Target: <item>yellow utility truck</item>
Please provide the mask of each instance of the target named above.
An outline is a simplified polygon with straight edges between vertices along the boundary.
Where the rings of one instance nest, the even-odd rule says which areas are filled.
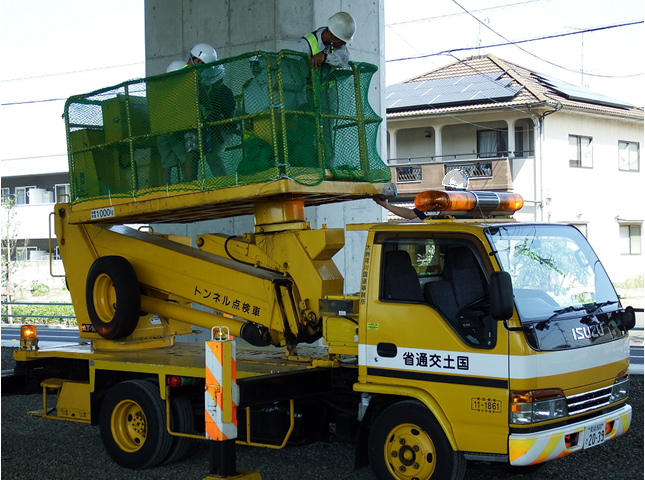
[[[634,326],[633,309],[623,307],[603,267],[585,237],[572,226],[514,221],[512,214],[523,206],[521,197],[514,193],[436,190],[417,195],[415,205],[428,216],[423,222],[346,225],[346,231],[362,231],[366,239],[358,292],[348,294],[332,257],[344,247],[345,229],[311,229],[304,207],[394,195],[388,169],[376,152],[376,133],[380,121],[367,102],[373,65],[354,63],[346,70],[313,71],[306,57],[286,50],[278,53],[258,52],[124,84],[68,99],[65,111],[69,151],[71,194],[59,197],[52,218],[82,341],[76,345],[39,349],[35,329],[27,327],[15,356],[23,392],[43,393],[42,417],[98,425],[107,451],[117,464],[131,468],[146,468],[180,459],[194,439],[206,437],[205,389],[210,390],[203,342],[191,344],[195,329],[237,339],[232,383],[238,444],[275,448],[334,436],[355,442],[358,465],[369,465],[378,479],[462,479],[469,459],[531,468],[571,453],[596,447],[625,433],[630,426],[628,330]],[[194,238],[158,233],[164,223],[189,223],[252,214],[255,228],[239,237],[208,232]],[[52,391],[58,394],[55,406],[46,403]]]

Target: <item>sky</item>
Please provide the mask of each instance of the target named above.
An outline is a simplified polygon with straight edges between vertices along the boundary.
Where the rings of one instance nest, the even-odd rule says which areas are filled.
[[[488,53],[543,74],[552,76],[576,85],[583,85],[595,92],[639,106],[645,106],[645,30],[643,26],[645,2],[640,0],[460,0],[385,0],[386,85],[398,83],[470,56]],[[145,76],[145,55],[144,0],[2,0],[0,15],[1,107],[0,114],[1,156],[2,160],[66,154],[64,124],[61,118],[66,97]],[[491,47],[497,45],[569,33],[573,35],[515,45]],[[579,30],[634,22],[641,23],[580,34]],[[400,58],[422,57],[405,61]]]
[[[386,85],[400,82],[473,55],[490,54],[545,75],[551,76],[578,86],[582,85],[595,92],[639,106],[645,106],[645,30],[643,24],[645,2],[640,0],[385,0]],[[583,30],[635,22],[641,22],[635,25],[579,33]],[[563,34],[571,35],[519,44],[515,42]],[[394,60],[411,57],[425,57],[404,61]],[[506,46],[490,47],[501,43],[512,43]]]
[[[2,0],[0,15],[1,104],[0,123],[1,159],[7,159],[59,155],[66,156],[65,130],[62,118],[65,98],[145,76],[145,53],[144,0]]]

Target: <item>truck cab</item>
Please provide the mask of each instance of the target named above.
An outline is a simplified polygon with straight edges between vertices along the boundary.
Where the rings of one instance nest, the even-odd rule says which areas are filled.
[[[445,474],[462,469],[462,459],[505,462],[513,466],[534,465],[603,443],[628,431],[632,408],[627,404],[629,353],[628,329],[633,326],[631,311],[623,309],[611,282],[589,243],[574,226],[516,222],[507,220],[443,218],[437,215],[420,224],[364,226],[368,233],[360,296],[361,316],[358,339],[359,375],[355,390],[362,393],[367,417],[373,411],[383,411],[374,421],[370,442],[370,464],[399,479],[412,472],[421,479],[437,469]],[[435,466],[419,459],[437,458]]]

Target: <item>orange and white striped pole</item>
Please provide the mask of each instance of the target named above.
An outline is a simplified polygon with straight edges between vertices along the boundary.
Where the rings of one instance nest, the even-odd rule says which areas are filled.
[[[205,390],[205,426],[207,438],[215,441],[210,442],[210,475],[202,480],[214,480],[230,478],[234,480],[262,480],[259,473],[248,471],[237,471],[236,464],[237,410],[240,399],[240,392],[236,377],[236,352],[235,343],[227,327],[213,327],[212,332],[212,340],[205,342],[205,371],[206,375]]]
[[[206,434],[208,439],[220,441],[233,439],[237,438],[237,407],[239,403],[239,389],[236,378],[235,342],[231,341],[233,337],[229,335],[227,327],[213,327],[212,340],[206,342],[206,380],[205,403]]]
[[[207,438],[216,441],[210,443],[210,472],[220,478],[232,477],[236,475],[236,463],[235,440],[237,436],[237,406],[239,402],[239,388],[236,381],[235,345],[227,327],[215,327],[211,330],[213,339],[205,342],[205,429]]]

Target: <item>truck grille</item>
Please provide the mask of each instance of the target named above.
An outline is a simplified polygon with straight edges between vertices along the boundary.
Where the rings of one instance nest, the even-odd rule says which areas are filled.
[[[595,390],[573,395],[566,397],[569,415],[575,415],[584,413],[595,409],[604,407],[610,404],[610,398],[613,386],[611,385]]]

